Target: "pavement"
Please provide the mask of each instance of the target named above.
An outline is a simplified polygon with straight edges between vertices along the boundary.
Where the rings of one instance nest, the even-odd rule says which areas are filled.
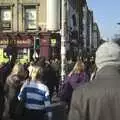
[[[51,120],[67,120],[68,112],[66,108],[66,105],[60,101],[60,98],[55,95],[54,95],[52,99],[52,103],[51,107],[53,112],[53,119]]]
[[[67,118],[68,114],[66,113],[68,113],[65,105],[61,103],[53,103],[52,106],[53,117],[52,120],[67,120]]]

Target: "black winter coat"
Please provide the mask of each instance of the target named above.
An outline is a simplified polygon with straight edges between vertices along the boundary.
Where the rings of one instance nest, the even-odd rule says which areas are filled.
[[[118,67],[110,66],[106,66],[99,71],[97,72],[95,80],[94,80],[90,83],[84,86],[77,89],[73,94],[69,116],[69,120],[120,120],[120,71]]]

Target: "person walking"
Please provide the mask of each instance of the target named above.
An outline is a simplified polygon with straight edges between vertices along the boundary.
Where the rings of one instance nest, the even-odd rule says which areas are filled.
[[[48,118],[51,119],[52,117],[52,112],[50,110],[50,98],[49,91],[48,87],[41,82],[42,81],[41,78],[42,70],[41,68],[37,66],[33,66],[30,78],[31,78],[30,80],[25,82],[22,87],[20,92],[18,96],[19,101],[21,101],[21,99],[24,103],[25,107],[23,119],[26,120],[44,120],[45,115],[46,111],[48,114]]]
[[[77,61],[73,69],[68,75],[66,78],[65,83],[64,83],[62,92],[61,97],[61,101],[65,101],[63,102],[67,103],[68,107],[68,110],[71,102],[71,99],[73,91],[79,86],[87,82],[88,81],[88,77],[85,72],[84,69],[84,63],[81,61]]]
[[[47,85],[48,88],[50,92],[50,98],[52,102],[53,92],[54,94],[54,89],[56,86],[57,77],[56,74],[55,70],[53,68],[50,63],[47,62],[46,64],[46,60],[45,57],[41,57],[39,61],[39,64],[38,65],[42,68],[43,72],[42,71],[41,79],[45,85]]]
[[[87,84],[76,89],[74,93],[73,94],[70,111],[69,114],[69,120],[119,120],[120,118],[120,46],[114,42],[109,42],[106,42],[99,47],[96,53],[96,57],[95,62],[96,62],[97,70],[95,79],[91,82]]]
[[[21,64],[15,64],[15,66],[13,68],[12,72],[7,78],[4,88],[5,94],[5,99],[6,97],[5,102],[5,104],[4,117],[7,118],[15,120],[16,118],[15,111],[17,103],[18,103],[17,96],[20,91],[20,89],[22,85],[25,80],[25,73],[24,66]]]

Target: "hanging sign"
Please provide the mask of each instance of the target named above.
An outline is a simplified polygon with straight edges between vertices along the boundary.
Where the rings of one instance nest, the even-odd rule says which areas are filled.
[[[56,39],[51,39],[51,45],[53,48],[56,44]]]

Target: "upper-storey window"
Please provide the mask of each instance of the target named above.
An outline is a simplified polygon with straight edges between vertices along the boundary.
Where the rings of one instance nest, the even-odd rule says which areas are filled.
[[[30,6],[32,7],[28,6],[30,7],[25,7],[25,29],[28,30],[35,30],[37,26],[37,14],[36,7]]]
[[[11,29],[12,17],[12,12],[10,7],[1,7],[0,10],[0,14],[1,28],[3,30],[10,30]]]

